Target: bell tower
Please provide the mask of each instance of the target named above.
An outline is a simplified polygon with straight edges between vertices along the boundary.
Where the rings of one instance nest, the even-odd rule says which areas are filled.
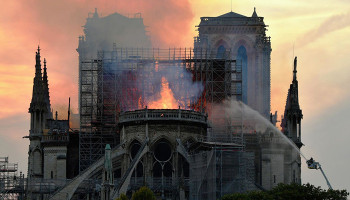
[[[231,11],[225,14],[215,17],[201,17],[201,21],[198,27],[198,35],[194,41],[194,47],[197,51],[208,50],[210,51],[210,55],[217,55],[213,58],[222,59],[225,55],[229,55],[230,58],[236,60],[238,68],[241,69],[242,79],[241,87],[242,99],[238,99],[252,108],[257,111],[267,119],[270,117],[270,77],[271,45],[271,39],[266,33],[268,25],[265,25],[264,18],[258,15],[255,8],[251,16],[245,16]]]

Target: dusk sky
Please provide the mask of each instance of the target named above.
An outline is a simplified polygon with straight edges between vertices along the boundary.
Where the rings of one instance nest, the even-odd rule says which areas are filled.
[[[36,48],[40,43],[42,60],[45,56],[47,62],[52,109],[59,111],[59,116],[65,115],[69,96],[72,100],[73,112],[77,113],[78,101],[78,54],[75,50],[78,46],[78,36],[82,35],[85,22],[89,12],[93,12],[95,7],[103,17],[116,12],[125,15],[141,12],[155,47],[193,47],[193,37],[197,35],[196,28],[202,16],[217,16],[231,11],[231,0],[225,0],[98,0],[63,0],[57,1],[35,0],[13,0],[2,2],[0,12],[0,156],[10,156],[10,162],[18,162],[21,170],[26,174],[27,168],[27,155],[29,140],[21,138],[29,134],[29,115],[28,110],[32,93]],[[232,11],[251,17],[255,6],[258,15],[264,17],[265,24],[269,25],[267,33],[271,37],[272,45],[271,74],[271,112],[278,111],[279,119],[283,113],[288,89],[292,79],[293,55],[298,56],[298,72],[300,104],[304,117],[302,121],[302,141],[305,145],[302,150],[306,157],[311,157],[320,162],[334,189],[346,189],[350,192],[350,156],[350,133],[348,126],[350,111],[350,38],[350,2],[346,0],[281,0],[258,1],[248,0],[244,1],[232,0]],[[303,159],[302,174],[302,182],[328,188],[320,171],[307,169]]]

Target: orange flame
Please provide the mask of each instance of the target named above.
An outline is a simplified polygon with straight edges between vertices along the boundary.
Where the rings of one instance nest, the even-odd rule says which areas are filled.
[[[177,109],[179,104],[178,103],[174,97],[174,95],[172,91],[169,87],[169,84],[165,77],[162,77],[161,82],[162,87],[160,92],[161,98],[156,101],[151,102],[148,104],[148,108],[153,109]]]

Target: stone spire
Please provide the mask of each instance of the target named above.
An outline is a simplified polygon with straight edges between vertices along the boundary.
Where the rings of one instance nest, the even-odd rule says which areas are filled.
[[[299,109],[299,105],[298,90],[297,72],[297,57],[295,57],[294,61],[293,78],[293,79],[292,83],[290,87],[291,97],[291,106],[296,108]]]
[[[32,98],[29,109],[29,112],[31,116],[29,136],[26,138],[29,138],[30,142],[28,154],[29,155],[28,160],[28,183],[29,183],[37,179],[41,179],[43,176],[43,169],[42,165],[43,161],[42,151],[41,140],[46,123],[46,117],[48,112],[45,100],[44,99],[44,93],[42,72],[41,66],[40,47],[38,46],[35,59],[36,59],[35,70],[35,75],[34,79],[33,88]],[[28,185],[28,196],[30,197],[33,190],[32,186]]]
[[[40,49],[39,45],[36,54],[35,75],[34,79],[33,88],[32,98],[29,109],[29,113],[31,113],[31,133],[40,135],[45,128],[47,119],[51,119],[53,117],[50,117],[51,112],[49,96],[48,89],[48,85],[46,67],[46,61],[44,61],[44,78],[42,75]]]
[[[293,79],[289,89],[288,92],[284,115],[284,117],[281,124],[282,130],[288,137],[292,139],[292,140],[300,149],[303,144],[301,141],[301,120],[303,117],[302,110],[300,109],[298,91],[297,70],[297,57],[295,57],[294,62],[293,75]]]
[[[34,80],[33,87],[32,99],[30,105],[29,112],[33,112],[34,110],[41,109],[43,105],[43,85],[41,67],[41,61],[40,52],[40,48],[39,45],[36,54],[35,74]]]
[[[111,157],[111,148],[109,144],[107,144],[105,148],[105,155],[104,166],[104,170],[107,172],[107,176],[105,178],[106,181],[112,183],[113,179],[112,173],[113,171]]]
[[[297,75],[296,77],[297,73],[297,57],[295,57],[294,62],[293,78],[293,81],[297,81]]]
[[[113,193],[114,183],[114,179],[112,163],[111,156],[111,148],[109,144],[107,144],[105,148],[105,155],[103,172],[102,177],[102,183],[101,196],[101,200],[107,200],[111,199],[112,191]]]
[[[254,6],[254,11],[252,15],[252,17],[258,17],[257,13],[256,12],[256,8]]]
[[[93,18],[99,18],[98,11],[97,13],[97,8],[95,8],[95,11],[93,15]]]
[[[47,115],[47,119],[51,119],[53,118],[51,110],[50,100],[49,89],[48,78],[47,73],[46,60],[44,57],[44,64],[43,81],[43,88],[44,100],[46,104],[48,113]]]

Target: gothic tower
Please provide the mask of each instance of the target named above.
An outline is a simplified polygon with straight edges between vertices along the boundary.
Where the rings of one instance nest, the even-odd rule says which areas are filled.
[[[33,88],[32,98],[29,109],[29,112],[31,116],[30,125],[29,137],[30,142],[28,154],[28,190],[30,194],[31,188],[31,183],[36,180],[43,178],[43,149],[41,143],[42,135],[46,125],[46,120],[52,116],[51,112],[48,88],[46,68],[46,63],[45,61],[44,74],[44,78],[42,75],[40,51],[39,45],[36,54],[35,74]]]
[[[297,75],[297,56],[294,60],[293,79],[288,92],[285,109],[283,118],[281,124],[282,132],[295,143],[299,149],[304,145],[301,141],[301,120],[303,117],[302,111],[299,104],[298,86]],[[301,184],[301,158],[299,153],[291,148],[291,151],[286,151],[287,155],[286,157],[285,163],[287,167],[286,174],[289,179],[288,183],[296,183]]]
[[[301,141],[301,120],[303,117],[302,110],[300,109],[298,93],[297,69],[297,57],[295,57],[294,62],[293,79],[289,89],[288,92],[285,110],[281,125],[282,129],[282,132],[294,142],[298,147],[299,148],[301,148],[303,144]]]
[[[242,101],[249,106],[257,111],[265,117],[269,119],[270,111],[270,62],[271,48],[270,37],[266,37],[266,26],[264,22],[264,18],[257,15],[255,8],[251,18],[234,12],[230,12],[217,17],[201,17],[201,21],[198,27],[198,37],[195,38],[194,45],[195,48],[211,50],[211,54],[215,54],[217,59],[223,58],[223,53],[229,53],[231,59],[237,60],[237,65],[241,66],[242,74]]]

